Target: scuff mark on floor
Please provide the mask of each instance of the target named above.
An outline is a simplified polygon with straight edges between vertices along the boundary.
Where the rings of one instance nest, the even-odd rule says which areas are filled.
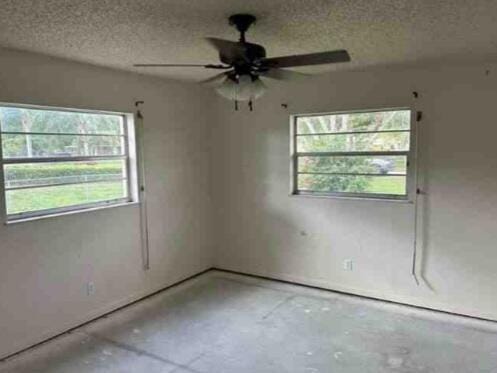
[[[293,295],[289,296],[284,299],[268,312],[262,317],[262,320],[266,320],[268,318],[273,314],[281,307],[285,304],[290,301],[296,297],[296,295]]]

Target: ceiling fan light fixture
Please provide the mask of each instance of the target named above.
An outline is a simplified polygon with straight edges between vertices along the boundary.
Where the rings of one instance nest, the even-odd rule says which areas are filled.
[[[267,86],[262,82],[260,78],[257,78],[257,79],[253,81],[253,99],[255,100],[259,98],[266,92],[267,88]]]
[[[257,77],[252,77],[249,75],[242,75],[235,79],[228,77],[224,81],[216,90],[218,94],[227,99],[233,101],[247,101],[256,100],[264,94],[267,88],[263,82]]]
[[[230,78],[226,78],[219,86],[215,88],[216,92],[223,97],[227,99],[232,101],[236,100],[237,84],[238,83]]]
[[[262,96],[267,89],[266,85],[261,81],[260,77],[282,81],[298,79],[307,75],[290,70],[284,68],[330,64],[349,62],[351,58],[347,51],[342,49],[315,53],[291,55],[276,57],[267,57],[264,46],[246,41],[246,33],[251,25],[256,21],[256,17],[250,14],[235,14],[229,17],[229,23],[239,31],[240,35],[239,42],[212,37],[205,38],[218,52],[221,64],[135,64],[136,67],[196,67],[210,69],[222,70],[222,72],[201,82],[205,84],[219,84],[215,89],[221,96],[235,103],[235,109],[237,110],[239,102],[246,101],[251,111],[254,101]]]
[[[240,77],[239,75],[237,87],[238,88],[236,97],[237,101],[248,101],[252,98],[253,88],[253,81],[250,75],[242,75]]]

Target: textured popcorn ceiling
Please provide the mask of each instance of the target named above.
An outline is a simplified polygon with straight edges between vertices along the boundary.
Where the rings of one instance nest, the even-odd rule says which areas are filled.
[[[265,45],[269,56],[314,52],[345,48],[350,52],[353,62],[335,67],[318,67],[302,69],[308,73],[340,69],[362,68],[371,66],[444,60],[450,58],[467,61],[493,59],[497,56],[497,0],[173,0],[1,0],[0,5],[0,46],[32,51],[100,65],[155,74],[179,79],[196,80],[208,77],[212,72],[193,68],[171,69],[157,68],[146,70],[131,67],[132,63],[217,63],[217,54],[203,39],[206,35],[236,40],[236,31],[227,24],[226,17],[235,12],[251,12],[259,18],[258,23],[248,32],[248,40]]]

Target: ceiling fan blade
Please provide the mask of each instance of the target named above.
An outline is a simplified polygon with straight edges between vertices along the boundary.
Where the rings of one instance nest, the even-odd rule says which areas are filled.
[[[227,77],[228,73],[229,72],[223,72],[219,74],[217,74],[207,79],[203,80],[198,83],[202,84],[211,85],[215,85],[216,83],[220,83]]]
[[[245,62],[250,63],[258,59],[266,57],[266,52],[263,46],[254,43],[244,42],[237,42],[216,38],[209,37],[205,39],[219,52],[221,62],[228,65],[232,65],[236,63]]]
[[[245,56],[245,49],[242,43],[216,38],[209,37],[205,39],[219,52],[220,58],[222,62],[228,64],[232,64],[236,61],[242,60],[248,62]]]
[[[351,60],[347,50],[335,50],[337,51],[332,51],[308,54],[287,56],[278,57],[262,59],[261,62],[262,66],[269,67],[289,67],[304,66],[326,64],[332,63],[347,62]]]
[[[227,69],[231,68],[230,66],[211,64],[135,64],[132,66],[137,67],[200,67],[212,69]]]
[[[239,50],[240,44],[239,42],[227,40],[216,38],[210,37],[206,37],[208,38],[205,38],[214,48],[221,52],[230,51],[235,51]]]
[[[264,71],[259,73],[260,76],[274,79],[279,80],[296,80],[304,78],[311,76],[311,75],[298,72],[294,71],[275,68],[273,68],[266,71]]]

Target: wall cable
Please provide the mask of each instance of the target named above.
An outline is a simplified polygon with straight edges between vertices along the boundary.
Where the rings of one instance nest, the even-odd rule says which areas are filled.
[[[413,211],[413,248],[411,268],[411,274],[415,281],[417,286],[420,286],[420,282],[417,273],[418,249],[418,205],[419,201],[418,198],[421,193],[418,183],[419,163],[419,132],[420,128],[419,124],[421,120],[422,116],[422,112],[416,111],[415,125],[414,148],[414,162],[415,166],[414,173],[414,197],[413,204],[414,202]],[[418,92],[414,91],[413,94],[415,101],[419,96]]]
[[[137,162],[137,172],[139,188],[140,221],[141,245],[142,250],[143,270],[149,270],[150,268],[149,235],[147,207],[146,193],[145,170],[144,141],[144,118],[142,113],[138,107],[145,102],[136,100],[135,105],[136,109],[135,132],[136,144],[137,150],[136,154]]]

